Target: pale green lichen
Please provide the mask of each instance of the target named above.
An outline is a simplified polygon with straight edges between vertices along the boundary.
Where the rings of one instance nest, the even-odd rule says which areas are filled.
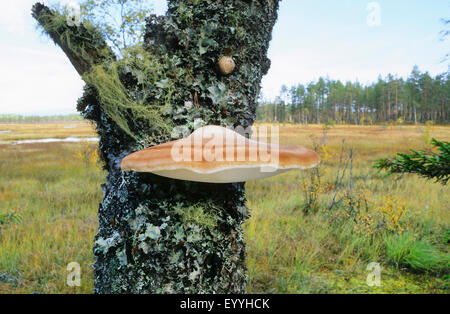
[[[181,204],[177,204],[174,210],[176,214],[180,215],[181,219],[184,223],[191,223],[203,226],[209,229],[214,229],[217,225],[217,214],[214,212],[221,209],[217,207],[212,203],[210,202],[205,204],[197,204],[185,207]],[[205,212],[205,208],[209,208],[209,212]]]
[[[123,250],[118,250],[116,253],[116,255],[120,264],[123,266],[127,265],[128,263],[127,255],[126,254],[125,249],[121,249]]]
[[[100,237],[95,242],[96,246],[96,250],[104,255],[107,254],[110,249],[110,248],[114,247],[121,241],[121,237],[119,233],[115,232],[111,237],[105,239]]]
[[[146,224],[146,231],[139,236],[139,240],[141,241],[145,241],[147,239],[154,240],[156,241],[161,235],[161,229],[158,227],[151,224]]]

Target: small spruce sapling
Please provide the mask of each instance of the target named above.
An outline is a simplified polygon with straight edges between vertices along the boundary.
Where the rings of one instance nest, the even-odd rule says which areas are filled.
[[[392,160],[388,159],[378,159],[374,165],[374,168],[381,170],[386,170],[388,174],[401,173],[399,174],[408,173],[413,173],[429,179],[434,179],[445,186],[450,178],[450,143],[448,142],[432,139],[431,144],[438,149],[439,153],[420,151],[411,150],[412,153],[408,154],[404,153],[398,153],[396,158]]]

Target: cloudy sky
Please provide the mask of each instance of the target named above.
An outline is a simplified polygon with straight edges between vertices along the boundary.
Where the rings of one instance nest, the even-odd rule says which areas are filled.
[[[443,27],[440,20],[445,17],[450,18],[450,2],[446,0],[383,0],[377,1],[355,0],[283,0],[269,53],[272,63],[271,71],[263,80],[263,95],[270,99],[277,95],[282,84],[290,85],[309,82],[323,75],[333,79],[358,81],[368,83],[376,80],[379,75],[385,76],[390,73],[405,77],[416,63],[422,71],[428,71],[434,75],[448,70],[448,63],[441,62],[446,53],[450,51],[450,40],[443,42],[439,40],[439,33]],[[38,114],[42,115],[76,113],[75,104],[82,91],[83,83],[63,53],[48,39],[39,32],[30,14],[30,9],[35,0],[3,0],[0,15],[0,113]],[[165,0],[151,0],[157,13],[162,15],[165,11]],[[76,0],[60,0],[59,3],[76,3]]]

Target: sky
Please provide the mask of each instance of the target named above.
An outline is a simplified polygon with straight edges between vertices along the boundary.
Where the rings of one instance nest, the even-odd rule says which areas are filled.
[[[377,1],[357,0],[282,0],[278,18],[273,33],[273,37],[268,54],[272,62],[271,70],[262,80],[262,91],[265,98],[272,99],[277,96],[282,84],[289,86],[317,80],[320,76],[343,80],[357,81],[366,84],[376,81],[379,75],[386,76],[389,72],[405,78],[416,64],[420,69],[434,75],[448,71],[448,63],[441,61],[450,50],[450,39],[442,42],[438,33],[443,29],[442,18],[450,18],[450,0],[381,0]],[[0,114],[11,113],[30,115],[48,115],[76,113],[76,101],[82,94],[83,82],[62,51],[38,30],[30,14],[31,5],[38,0],[2,0],[2,9],[0,13]],[[165,14],[166,0],[151,0],[156,14]],[[75,4],[78,0],[59,0],[60,3]]]

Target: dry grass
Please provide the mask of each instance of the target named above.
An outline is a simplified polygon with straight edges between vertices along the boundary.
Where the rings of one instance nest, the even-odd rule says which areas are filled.
[[[80,145],[74,144],[49,143],[45,144],[0,145],[0,214],[12,213],[22,219],[21,223],[12,223],[0,226],[0,293],[30,293],[34,292],[45,293],[86,293],[92,291],[93,281],[90,264],[93,263],[92,247],[93,239],[97,229],[97,220],[96,209],[101,198],[101,190],[99,185],[103,180],[104,173],[99,166],[88,167],[75,157]],[[73,261],[80,263],[82,270],[82,286],[78,288],[71,288],[66,285],[66,266]]]
[[[357,233],[354,220],[360,218],[347,216],[335,218],[341,213],[346,213],[347,204],[343,204],[339,210],[327,211],[333,191],[325,189],[320,193],[321,209],[315,215],[303,215],[302,208],[304,197],[301,184],[309,179],[309,172],[290,172],[285,175],[247,183],[248,204],[251,209],[252,218],[246,223],[246,235],[248,246],[248,260],[250,283],[248,292],[259,293],[275,292],[288,293],[436,293],[448,292],[448,280],[445,275],[415,274],[392,267],[387,260],[382,234],[396,234],[384,229],[378,237],[367,232]],[[374,160],[385,157],[391,157],[397,152],[405,152],[412,149],[427,149],[426,134],[442,140],[450,141],[450,127],[435,127],[428,129],[413,126],[387,127],[337,126],[328,131],[326,145],[331,157],[326,163],[322,185],[334,185],[343,139],[347,148],[353,148],[354,154],[352,173],[353,185],[372,201],[380,204],[372,211],[383,211],[389,201],[403,206],[407,213],[401,221],[404,231],[412,232],[417,239],[426,239],[440,248],[447,266],[443,273],[448,273],[449,247],[440,240],[450,228],[450,194],[448,188],[412,175],[386,177],[371,168]],[[280,144],[312,146],[323,143],[323,127],[315,125],[307,126],[280,125]],[[384,268],[381,287],[369,287],[366,283],[368,272],[365,267],[372,262],[379,262]]]
[[[0,124],[0,144],[13,141],[33,139],[52,138],[60,139],[74,136],[82,138],[92,137],[96,137],[95,126],[89,123],[83,122],[72,122],[70,123],[60,123],[56,124],[52,123],[31,124]],[[3,133],[1,131],[9,131]]]
[[[356,232],[354,220],[338,214],[345,213],[345,206],[330,213],[323,208],[330,198],[330,190],[325,190],[320,196],[322,208],[315,214],[305,215],[302,210],[304,199],[302,184],[308,176],[308,172],[293,171],[277,177],[247,183],[248,205],[253,216],[245,225],[245,233],[248,246],[249,293],[421,293],[437,293],[448,292],[448,268],[440,272],[414,272],[390,263],[383,243],[385,234],[396,236],[393,232],[385,232],[379,237]],[[93,262],[92,245],[97,228],[97,210],[101,197],[100,185],[105,174],[100,166],[83,162],[78,156],[83,147],[78,144],[51,143],[47,144],[0,145],[0,215],[10,213],[20,217],[21,221],[0,225],[0,293],[90,293],[94,289],[91,266]],[[414,176],[396,177],[385,177],[371,168],[373,160],[412,148],[419,149],[426,147],[424,127],[379,127],[337,126],[328,131],[326,142],[330,152],[339,152],[343,138],[355,151],[353,178],[355,186],[362,187],[372,199],[396,199],[407,205],[408,213],[401,222],[406,232],[419,239],[428,241],[446,257],[449,251],[448,245],[442,242],[442,235],[450,229],[450,194],[448,188]],[[0,130],[14,130],[10,133],[0,134],[0,141],[48,137],[90,137],[94,135],[92,125],[71,123],[79,128],[66,129],[61,125],[0,125]],[[323,133],[322,126],[281,126],[280,143],[313,146],[313,142],[321,142]],[[82,287],[72,288],[65,285],[67,263],[77,261],[82,267]],[[379,262],[383,267],[381,287],[370,287],[366,284],[367,266],[371,262]],[[442,140],[450,140],[450,127],[437,127],[430,131],[432,136]],[[337,157],[330,159],[324,181],[332,182],[338,167]]]

